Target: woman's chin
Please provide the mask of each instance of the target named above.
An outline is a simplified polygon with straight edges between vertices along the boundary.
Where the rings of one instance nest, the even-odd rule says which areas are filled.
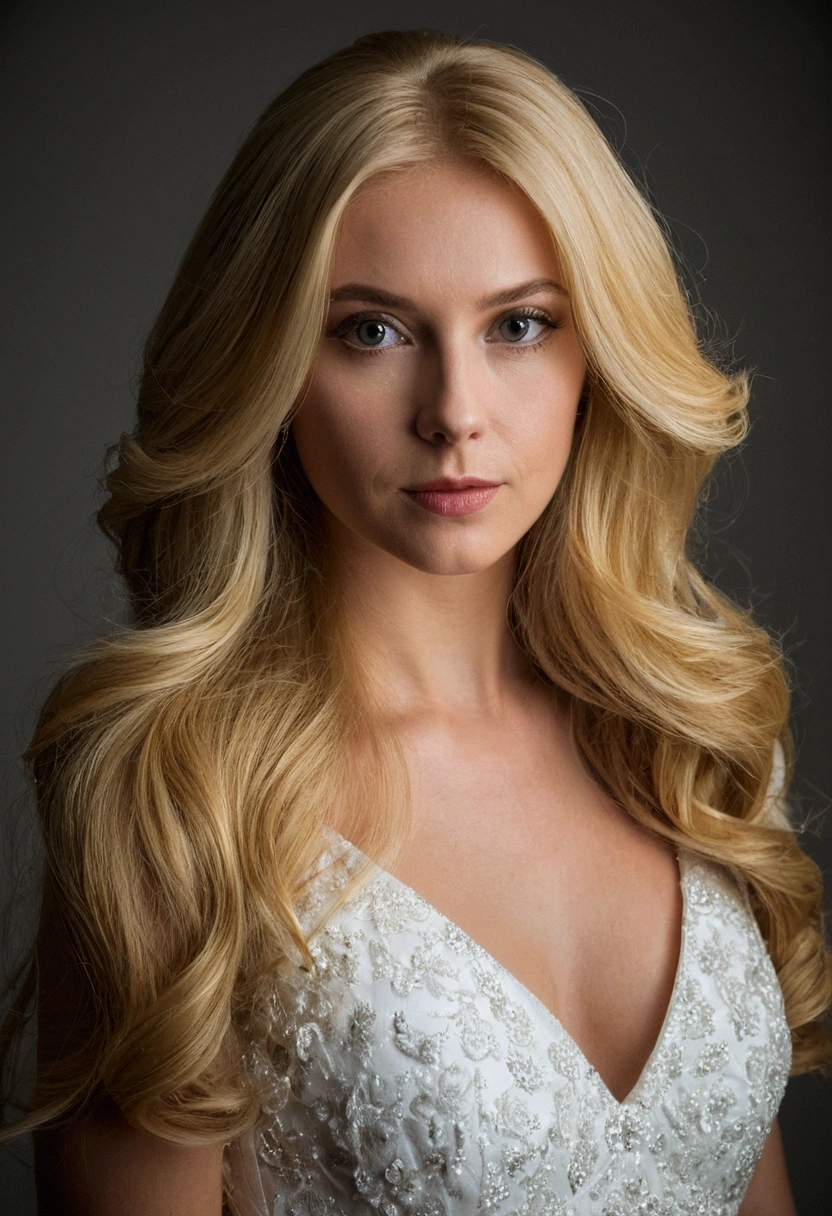
[[[483,544],[461,542],[458,538],[454,543],[434,543],[422,546],[414,545],[411,537],[409,541],[385,547],[390,554],[411,567],[424,573],[441,576],[477,575],[511,560],[516,546],[516,541],[508,545]]]

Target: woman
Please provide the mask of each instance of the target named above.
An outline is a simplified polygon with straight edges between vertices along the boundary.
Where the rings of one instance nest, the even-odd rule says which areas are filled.
[[[136,621],[82,654],[48,699],[29,750],[49,860],[39,943],[39,1062],[34,1113],[42,1210],[103,1213],[386,1213],[793,1212],[776,1115],[788,1074],[829,1066],[832,965],[822,933],[820,872],[799,848],[782,803],[790,764],[787,689],[771,640],[702,578],[685,553],[699,494],[716,457],[744,437],[747,378],[718,368],[698,339],[660,227],[579,101],[542,66],[514,49],[422,31],[370,35],[305,72],[260,118],[211,202],[148,342],[135,432],[122,437],[99,522],[117,546]]]

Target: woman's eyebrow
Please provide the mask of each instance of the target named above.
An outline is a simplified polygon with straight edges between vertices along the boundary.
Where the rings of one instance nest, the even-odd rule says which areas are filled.
[[[330,293],[330,303],[343,299],[347,299],[370,303],[385,307],[416,310],[416,304],[406,297],[401,296],[367,285],[352,283],[341,286]],[[503,290],[478,301],[476,305],[480,311],[514,302],[518,299],[548,291],[553,291],[567,298],[568,294],[564,287],[553,279],[539,278]]]

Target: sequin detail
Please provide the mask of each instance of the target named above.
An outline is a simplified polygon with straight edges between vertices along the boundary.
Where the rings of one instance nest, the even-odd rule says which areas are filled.
[[[619,1102],[551,1012],[485,950],[420,896],[379,867],[312,940],[314,972],[297,967],[281,981],[269,1013],[274,1046],[268,1051],[252,1046],[249,1065],[267,1094],[261,1119],[250,1136],[229,1146],[227,1172],[249,1216],[700,1216],[736,1216],[783,1096],[793,1057],[778,981],[744,889],[727,870],[682,849],[679,858],[684,905],[682,950],[670,1005],[657,1043],[635,1087]],[[307,932],[364,854],[336,835],[321,861],[320,880],[299,912]],[[240,1168],[243,1147],[257,1174],[257,1186]]]

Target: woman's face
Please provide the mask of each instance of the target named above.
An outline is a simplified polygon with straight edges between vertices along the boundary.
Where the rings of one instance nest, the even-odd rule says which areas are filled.
[[[322,504],[329,540],[351,547],[374,546],[422,571],[441,574],[475,573],[491,566],[512,551],[555,493],[568,456],[586,370],[553,244],[542,219],[525,195],[489,172],[468,166],[431,164],[375,179],[347,206],[334,253],[329,314],[306,393],[292,426],[301,463]],[[459,488],[469,478],[487,486]]]

